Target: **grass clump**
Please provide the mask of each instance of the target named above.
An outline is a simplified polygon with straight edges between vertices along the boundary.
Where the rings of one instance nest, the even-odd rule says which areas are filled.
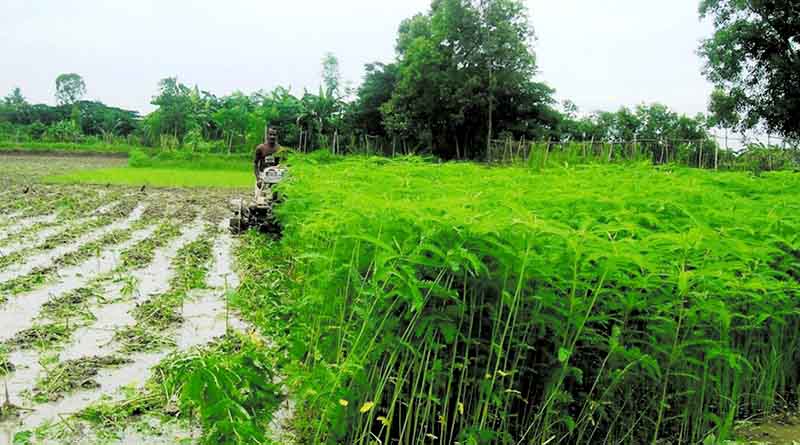
[[[39,314],[39,318],[43,319],[58,320],[95,320],[93,315],[86,305],[93,299],[101,300],[100,289],[95,286],[85,286],[57,296],[44,303]]]
[[[524,168],[489,168],[468,164],[429,164],[415,159],[397,160],[354,158],[322,164],[293,159],[291,179],[281,186],[285,201],[278,213],[285,230],[280,255],[297,259],[289,273],[291,295],[282,299],[290,307],[276,308],[264,286],[247,280],[240,291],[239,304],[250,296],[257,323],[283,316],[290,327],[276,339],[291,354],[286,373],[299,400],[298,429],[308,443],[470,443],[474,444],[559,443],[652,443],[667,439],[683,444],[730,436],[735,419],[780,408],[779,399],[796,403],[800,386],[800,286],[794,254],[800,244],[800,176],[774,172],[757,178],[745,173],[718,173],[668,167],[593,165],[537,172]],[[267,266],[268,254],[245,250],[241,259],[248,269]]]
[[[5,347],[0,346],[0,377],[13,373],[16,369],[15,365],[12,363],[8,357],[8,354]]]
[[[168,335],[165,335],[155,330],[149,325],[142,326],[141,324],[131,326],[127,326],[115,332],[114,337],[114,341],[118,342],[122,345],[121,352],[126,354],[157,351],[176,346],[175,340]],[[178,318],[178,322],[182,321],[182,318]]]
[[[23,249],[18,251],[10,253],[9,254],[0,256],[0,270],[4,269],[10,265],[18,263],[27,258],[30,253],[27,249]]]
[[[94,218],[66,228],[66,229],[47,238],[41,245],[41,249],[46,250],[50,250],[67,243],[72,242],[92,231],[106,226],[110,224],[114,221],[110,216],[104,215],[97,218]]]

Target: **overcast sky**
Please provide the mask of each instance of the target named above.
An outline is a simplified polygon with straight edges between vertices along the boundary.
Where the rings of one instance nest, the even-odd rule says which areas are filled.
[[[339,57],[344,78],[355,86],[360,82],[365,62],[393,60],[396,31],[402,19],[428,9],[431,0],[184,0],[0,0],[0,96],[18,85],[30,102],[53,103],[55,77],[60,73],[77,72],[85,78],[90,99],[143,112],[153,111],[150,102],[160,78],[177,75],[181,81],[223,96],[236,90],[248,92],[284,85],[301,95],[303,88],[318,89],[323,54],[329,50]],[[623,105],[659,101],[676,110],[692,114],[705,111],[711,87],[701,75],[702,64],[695,52],[700,39],[711,34],[711,24],[700,22],[697,14],[698,0],[527,0],[537,37],[536,47],[541,79],[557,89],[557,98],[573,100],[582,111],[614,110]]]

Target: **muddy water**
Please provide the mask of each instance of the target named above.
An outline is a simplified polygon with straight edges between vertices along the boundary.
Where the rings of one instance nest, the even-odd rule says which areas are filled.
[[[117,369],[102,369],[95,378],[101,387],[93,390],[75,392],[56,402],[34,406],[36,410],[22,416],[20,421],[11,426],[18,431],[34,429],[49,421],[56,420],[60,417],[78,412],[105,397],[111,400],[122,400],[125,396],[118,390],[128,387],[142,387],[151,376],[152,368],[174,351],[166,350],[158,352],[133,354],[129,357],[133,362]],[[169,335],[177,340],[178,350],[184,350],[205,344],[225,333],[226,326],[224,305],[217,296],[207,293],[189,299],[184,309],[185,322],[178,331],[174,331]]]
[[[9,243],[3,247],[0,247],[0,256],[5,256],[19,251],[24,249],[33,248],[39,246],[48,238],[62,231],[64,227],[56,226],[44,229],[36,233],[31,239],[25,240],[21,240]]]
[[[9,402],[16,406],[20,406],[24,407],[25,403],[22,400],[21,394],[32,387],[32,383],[42,371],[42,367],[39,363],[39,355],[34,351],[18,351],[10,354],[9,359],[16,367],[16,371],[8,375],[1,379],[3,384],[8,388]],[[0,422],[0,445],[12,445],[15,431],[19,431],[18,418],[7,422]]]
[[[229,329],[242,331],[246,330],[246,326],[235,314],[230,312],[226,301],[228,292],[238,286],[239,279],[233,268],[232,249],[233,239],[226,231],[216,238],[213,248],[213,262],[208,274],[206,282],[208,289],[192,292],[183,309],[183,315],[185,322],[180,329],[177,340],[178,348],[182,350],[188,349],[194,346],[205,344],[217,337],[222,336]]]
[[[3,241],[8,236],[8,232],[12,230],[17,230],[8,226],[14,224],[16,218],[20,217],[21,212],[16,212],[4,214],[0,210],[0,241]]]
[[[207,282],[208,286],[213,288],[226,290],[238,288],[239,283],[239,277],[235,272],[233,266],[233,258],[232,251],[234,243],[233,237],[229,234],[226,220],[219,227],[221,234],[216,239],[213,251],[214,255],[214,262],[209,274]]]
[[[83,245],[87,243],[92,242],[115,230],[128,228],[139,219],[146,208],[144,205],[139,205],[134,210],[127,218],[113,223],[85,235],[74,242],[62,245],[37,255],[28,260],[27,262],[11,266],[0,273],[0,282],[8,281],[31,272],[38,267],[45,267],[51,265],[54,260],[63,255],[77,251]]]

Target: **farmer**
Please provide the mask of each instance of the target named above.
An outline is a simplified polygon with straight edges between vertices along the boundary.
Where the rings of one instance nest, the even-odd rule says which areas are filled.
[[[277,131],[272,128],[268,128],[266,143],[257,146],[255,153],[254,164],[254,172],[258,182],[260,174],[265,168],[272,166],[277,165],[277,160],[275,156],[278,151],[277,138]]]

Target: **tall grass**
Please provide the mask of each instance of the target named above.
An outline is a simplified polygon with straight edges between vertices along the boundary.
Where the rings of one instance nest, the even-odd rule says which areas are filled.
[[[714,173],[697,170],[608,165],[550,169],[537,173],[528,168],[490,168],[469,164],[429,164],[414,158],[399,160],[351,158],[340,161],[294,158],[279,214],[285,228],[281,255],[295,257],[288,275],[296,287],[279,301],[254,301],[254,319],[268,325],[271,311],[290,323],[279,339],[290,353],[289,381],[300,400],[297,426],[305,443],[503,444],[574,443],[640,444],[668,438],[674,443],[691,443],[728,436],[736,418],[775,410],[796,401],[800,387],[800,175],[771,173],[759,178],[740,173]],[[250,268],[267,258],[249,251],[242,259]]]

